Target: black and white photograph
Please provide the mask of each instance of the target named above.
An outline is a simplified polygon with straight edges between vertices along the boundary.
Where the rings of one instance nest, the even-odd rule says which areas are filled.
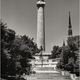
[[[80,35],[79,30],[80,32],[80,28],[79,17],[80,19],[79,13],[80,15],[79,9],[79,5],[80,1],[78,0],[0,0],[0,30],[1,28],[0,35],[0,65],[0,80],[80,80]]]

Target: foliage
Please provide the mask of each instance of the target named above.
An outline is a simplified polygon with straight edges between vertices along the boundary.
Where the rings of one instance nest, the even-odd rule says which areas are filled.
[[[68,45],[63,47],[62,46],[62,51],[61,55],[60,59],[61,57],[60,61],[57,66],[58,68],[69,71],[69,72],[74,73],[78,76],[79,76],[79,55],[80,41],[79,36],[75,36],[73,37],[69,37],[67,41],[68,43]]]
[[[31,66],[29,63],[29,59],[30,59],[34,58],[32,56],[38,51],[37,46],[33,41],[34,40],[29,38],[25,35],[22,36],[18,37],[20,36],[16,36],[13,44],[11,48],[11,52],[14,57],[14,58],[16,62],[17,71],[18,73],[20,69],[21,72],[19,73],[24,73],[24,72],[28,74],[29,74],[30,70],[30,66]],[[28,70],[27,71],[27,69],[28,69]]]
[[[68,38],[67,42],[70,47],[70,49],[74,51],[79,50],[80,44],[80,36],[75,36],[71,37],[68,37]]]
[[[33,37],[32,39],[25,35],[21,36],[17,35],[15,35],[15,31],[11,30],[13,29],[8,29],[6,25],[7,24],[3,24],[2,22],[0,23],[1,29],[1,77],[7,79],[8,79],[9,76],[13,76],[22,75],[23,73],[30,74],[31,66],[29,63],[29,59],[32,59],[36,52],[37,53],[39,51],[36,44],[33,40]]]
[[[10,52],[10,48],[15,38],[15,31],[12,30],[7,28],[6,25],[4,24],[1,21],[0,26],[1,26],[1,74],[3,75],[4,74],[4,75],[9,75],[11,73],[11,76],[12,74],[16,74],[14,72],[11,73],[11,70],[13,70],[14,71],[14,68],[13,65],[14,65],[14,62],[12,61],[12,59],[11,59],[11,54],[9,52]],[[11,36],[11,37],[10,37]],[[12,68],[12,69],[11,68]],[[11,70],[10,70],[11,69]]]
[[[53,50],[50,52],[52,53],[50,57],[51,58],[59,58],[62,50],[62,48],[58,46],[53,46]]]

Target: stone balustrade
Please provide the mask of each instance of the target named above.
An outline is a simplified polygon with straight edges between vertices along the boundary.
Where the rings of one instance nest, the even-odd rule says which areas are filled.
[[[71,78],[71,80],[80,80],[80,77],[78,77],[74,74],[72,74],[67,71],[61,71],[62,76],[67,76]]]

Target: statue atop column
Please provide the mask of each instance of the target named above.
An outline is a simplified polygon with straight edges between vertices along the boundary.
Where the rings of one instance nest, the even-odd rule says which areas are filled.
[[[43,0],[37,0],[40,1],[45,1]]]

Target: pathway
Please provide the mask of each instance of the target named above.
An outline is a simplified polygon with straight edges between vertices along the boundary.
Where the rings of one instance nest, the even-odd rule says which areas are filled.
[[[26,77],[24,78],[28,77],[27,78],[26,80],[72,80],[70,78],[65,76],[66,77],[63,76],[59,73],[35,73],[37,74],[33,74],[29,76],[24,76]]]

